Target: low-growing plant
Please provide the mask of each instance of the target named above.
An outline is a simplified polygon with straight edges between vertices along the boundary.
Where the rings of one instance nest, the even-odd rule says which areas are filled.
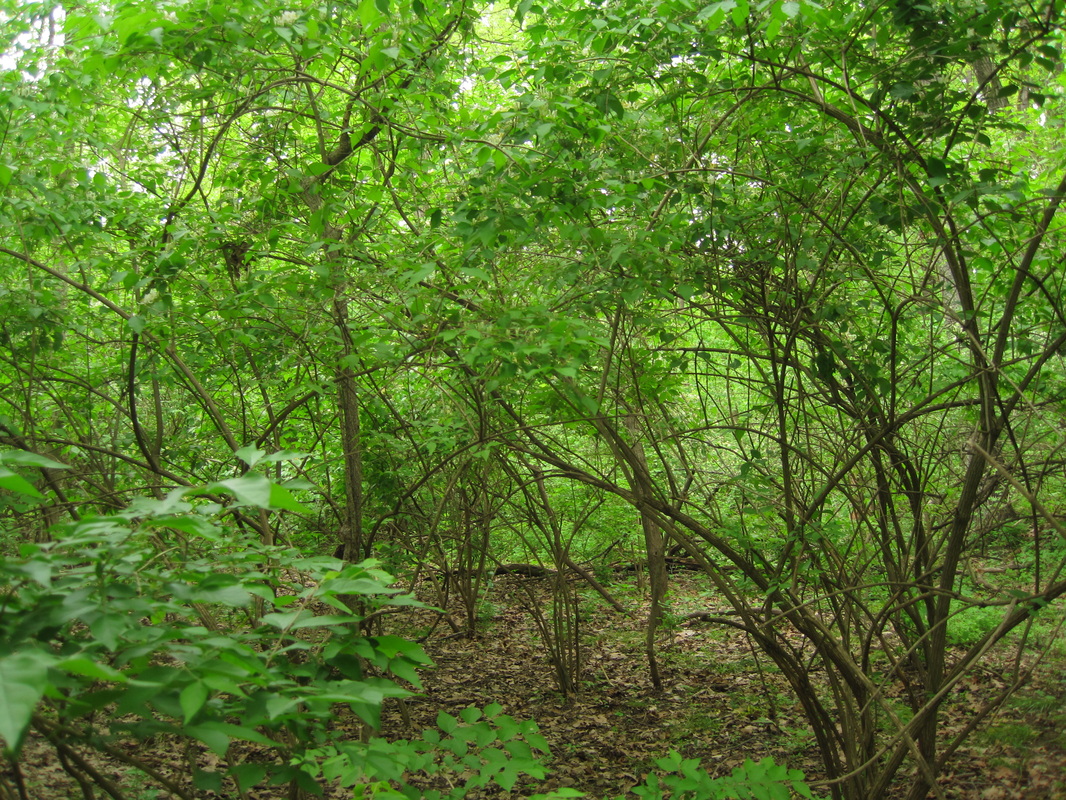
[[[697,759],[683,759],[676,751],[656,762],[663,774],[650,773],[643,784],[633,788],[632,793],[644,800],[661,800],[666,797],[675,800],[788,800],[795,796],[814,798],[813,794],[804,781],[803,773],[777,764],[768,757],[756,762],[749,759],[741,766],[734,769],[729,777],[713,778],[704,770]]]
[[[996,607],[981,608],[976,606],[963,609],[948,620],[948,639],[956,644],[971,645],[990,632],[995,630],[1002,620],[1003,614],[1002,608]]]
[[[1063,699],[1043,690],[1038,689],[1015,696],[1010,703],[1012,707],[1024,712],[1039,715],[1060,715],[1064,713],[1064,704]]]
[[[225,520],[235,505],[298,509],[289,492],[253,474],[208,488],[237,499],[229,508],[196,499],[195,490],[176,491],[162,500],[143,499],[119,514],[82,519],[53,529],[51,542],[22,544],[17,557],[0,560],[0,700],[0,736],[15,779],[9,795],[27,798],[18,757],[28,730],[34,730],[53,748],[59,762],[87,797],[109,781],[81,754],[87,751],[122,761],[145,779],[183,799],[234,786],[241,796],[259,784],[291,784],[292,790],[320,794],[322,779],[353,786],[383,781],[401,782],[404,771],[448,767],[476,772],[468,786],[493,781],[507,785],[517,773],[544,774],[528,739],[536,731],[503,718],[450,728],[445,739],[428,734],[418,743],[338,742],[331,731],[337,706],[348,706],[368,728],[378,727],[383,700],[411,694],[397,680],[419,687],[418,669],[432,663],[418,645],[392,635],[363,636],[361,626],[387,606],[421,604],[390,586],[392,579],[372,561],[347,566],[332,558],[304,558],[294,550],[268,546]],[[211,751],[214,759],[191,759],[184,774],[165,773],[119,749],[116,740],[142,740],[162,736],[196,745],[189,752]],[[251,742],[262,755],[242,760],[233,742]]]

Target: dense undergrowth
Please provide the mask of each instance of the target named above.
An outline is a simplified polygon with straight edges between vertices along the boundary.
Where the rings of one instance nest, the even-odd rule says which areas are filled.
[[[237,499],[228,511],[250,504],[299,510],[288,491],[254,476],[154,500],[145,499],[117,515],[84,519],[53,528],[49,541],[23,544],[0,559],[0,727],[5,765],[0,781],[2,797],[39,800],[38,777],[26,774],[19,756],[30,732],[89,800],[101,792],[120,800],[138,787],[158,798],[262,797],[265,786],[283,786],[280,796],[320,796],[332,786],[366,797],[461,797],[490,784],[509,791],[521,777],[544,778],[549,747],[534,721],[517,721],[483,696],[454,715],[442,709],[419,737],[386,739],[375,735],[386,699],[405,699],[422,687],[420,670],[432,665],[421,646],[391,633],[376,632],[383,614],[424,604],[390,586],[394,579],[371,562],[349,565],[334,558],[307,558],[291,548],[268,547],[223,523],[218,502],[199,502],[198,495],[221,492]],[[767,761],[746,762],[730,776],[714,779],[695,762],[669,757],[637,792],[641,797],[788,797],[789,788],[810,797],[801,775]],[[153,740],[182,755],[162,767],[146,748]],[[443,789],[412,784],[409,776],[443,773]],[[353,731],[334,727],[338,707],[360,721]],[[542,797],[579,796],[566,791]]]

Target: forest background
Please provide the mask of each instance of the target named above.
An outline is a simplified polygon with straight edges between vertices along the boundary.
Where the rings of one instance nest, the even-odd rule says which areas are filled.
[[[530,604],[549,679],[564,699],[583,691],[583,609],[595,602],[626,613],[609,586],[621,562],[647,574],[643,651],[650,691],[663,689],[656,634],[671,619],[669,563],[697,572],[710,599],[702,621],[737,633],[789,689],[820,762],[815,791],[836,798],[948,796],[938,779],[964,742],[1061,648],[1066,385],[1062,1],[861,2],[642,0],[491,3],[416,0],[5,3],[0,109],[0,515],[3,525],[0,720],[6,763],[0,797],[32,797],[18,754],[29,733],[47,743],[84,796],[135,797],[92,758],[115,758],[173,797],[251,796],[273,781],[295,797],[333,783],[364,796],[536,785],[546,744],[534,726],[490,710],[438,718],[443,731],[405,742],[330,734],[338,703],[374,728],[385,700],[403,695],[427,660],[399,609],[455,606],[454,631],[477,636],[494,574],[520,569],[549,581],[543,604]],[[676,759],[665,763],[676,796],[781,796],[809,791],[796,774],[762,761],[721,782]],[[171,736],[199,747],[185,775],[159,771],[115,743]],[[1007,671],[976,703],[964,697],[995,653]],[[414,789],[409,776],[452,768],[466,777],[450,788]],[[943,718],[963,706],[967,722],[945,734]]]

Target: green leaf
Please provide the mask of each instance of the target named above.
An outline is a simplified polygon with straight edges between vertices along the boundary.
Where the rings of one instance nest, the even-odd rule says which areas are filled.
[[[393,658],[400,654],[411,655],[429,662],[420,645],[397,636],[389,635],[374,636],[368,640],[375,649],[389,658]]]
[[[379,20],[381,15],[378,9],[376,0],[361,0],[358,11],[359,20],[365,28],[371,28],[376,25]]]
[[[316,615],[304,609],[286,612],[274,612],[263,616],[262,621],[281,630],[294,630],[318,627],[329,627],[341,625],[350,625],[359,621],[358,617],[351,615]]]
[[[442,710],[437,714],[436,723],[439,728],[447,734],[453,733],[458,727],[459,722],[454,716]]]
[[[0,452],[0,463],[63,470],[70,469],[69,465],[63,464],[36,453],[23,450],[5,450]]]
[[[272,693],[266,699],[265,706],[268,717],[272,720],[276,719],[288,713],[300,705],[300,700],[276,693]]]
[[[928,177],[928,184],[932,187],[940,186],[948,182],[948,173],[947,164],[941,159],[934,157],[930,157],[926,159],[926,169]]]
[[[342,625],[351,625],[359,621],[358,617],[351,615],[315,615],[307,613],[303,618],[296,621],[290,628],[294,630],[315,627],[330,627]]]
[[[545,753],[550,753],[550,747],[545,737],[538,733],[525,733],[524,738],[529,745]]]
[[[476,707],[471,706],[463,709],[460,713],[460,716],[463,721],[468,724],[472,724],[478,721],[482,716],[482,711]]]
[[[192,505],[184,498],[188,494],[193,493],[193,489],[188,486],[170,491],[162,500],[148,497],[134,498],[129,507],[130,511],[135,512],[136,516],[144,516],[152,518],[163,517],[169,515],[179,515],[192,510]]]
[[[418,688],[422,688],[421,678],[418,673],[415,665],[402,660],[395,660],[389,663],[389,670],[394,676],[407,681]]]
[[[205,487],[203,492],[225,492],[233,495],[239,504],[268,509],[286,510],[304,513],[312,513],[307,508],[295,500],[287,489],[272,482],[264,476],[256,473],[249,473],[243,476],[216,482]]]
[[[261,458],[261,463],[271,463],[301,460],[314,457],[311,453],[287,450],[282,450],[266,455]],[[288,481],[285,485],[291,485],[296,481]]]
[[[179,703],[183,716],[184,724],[188,725],[205,704],[210,694],[208,687],[201,681],[195,681],[184,687],[179,696]]]
[[[240,582],[235,576],[224,574],[210,574],[190,585],[182,587],[180,591],[175,586],[175,596],[192,602],[215,603],[235,608],[243,607],[250,601],[250,594],[246,586]]]
[[[491,276],[485,269],[474,266],[460,266],[459,271],[468,276],[487,282],[491,280]]]
[[[241,790],[246,792],[263,781],[267,773],[266,767],[261,765],[255,764],[245,763],[232,766],[228,771],[230,775],[237,783]]]
[[[9,758],[14,758],[18,753],[31,720],[32,715],[48,684],[47,671],[55,662],[54,657],[36,650],[26,650],[0,658],[0,736],[5,744],[2,752]]]
[[[89,629],[93,636],[103,647],[112,652],[116,651],[130,627],[130,619],[127,613],[115,613],[102,613],[89,623]]]
[[[75,656],[63,660],[57,663],[56,667],[71,675],[78,675],[104,681],[124,682],[128,680],[125,674],[108,665],[99,663],[85,656]]]
[[[4,466],[0,466],[0,489],[4,489],[27,496],[37,498],[43,498],[43,494],[25,479],[16,473]]]
[[[208,520],[200,516],[191,515],[162,517],[152,520],[152,526],[169,528],[204,538],[210,541],[217,541],[221,538],[222,532]]]
[[[228,734],[228,725],[218,722],[208,722],[196,725],[185,725],[182,729],[183,733],[203,743],[213,752],[220,757],[225,757],[231,740]]]
[[[265,508],[270,506],[270,481],[263,476],[255,473],[250,473],[241,477],[233,478],[217,482],[206,486],[204,491],[211,492],[222,491],[234,496],[240,505],[247,505]]]
[[[13,571],[25,575],[35,582],[44,587],[49,587],[51,583],[53,572],[53,566],[51,561],[45,556],[40,558],[30,558],[26,561],[20,564],[16,563],[8,565]]]
[[[732,7],[731,16],[733,22],[736,27],[741,28],[745,27],[749,12],[749,4],[741,0]]]
[[[272,483],[270,489],[268,507],[272,509],[292,511],[297,513],[312,514],[313,512],[307,507],[300,503],[294,498],[289,490],[283,486]]]
[[[249,444],[235,451],[234,455],[246,464],[249,469],[254,468],[263,458],[267,452],[259,449],[253,445]]]
[[[216,772],[203,770],[196,766],[193,771],[193,785],[199,790],[216,794],[222,792],[223,788],[223,774]],[[224,752],[219,754],[224,756]]]
[[[261,621],[280,630],[287,630],[293,625],[302,617],[314,617],[310,612],[301,609],[299,610],[284,612],[275,612],[263,615]]]

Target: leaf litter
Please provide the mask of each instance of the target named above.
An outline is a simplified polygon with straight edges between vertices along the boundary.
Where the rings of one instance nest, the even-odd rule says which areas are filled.
[[[441,709],[457,716],[463,708],[497,703],[515,719],[534,719],[552,749],[546,781],[520,783],[512,793],[492,788],[470,792],[469,798],[516,797],[567,787],[583,791],[590,800],[618,797],[643,780],[658,759],[672,750],[699,760],[712,775],[725,775],[748,759],[770,756],[790,768],[803,770],[812,785],[824,777],[812,736],[785,680],[754,655],[743,634],[716,628],[699,619],[704,588],[696,575],[676,574],[671,579],[671,621],[658,632],[657,645],[664,690],[653,692],[644,653],[644,624],[648,606],[634,588],[623,598],[631,614],[622,616],[589,591],[581,599],[582,668],[577,693],[568,698],[556,689],[553,670],[527,607],[531,596],[550,606],[549,581],[512,575],[498,577],[489,589],[477,629],[469,637],[432,624],[435,611],[413,610],[389,617],[390,632],[411,637],[433,628],[423,646],[436,665],[423,673],[423,690],[404,701],[386,701],[379,735],[409,739],[432,727]],[[965,742],[939,781],[945,796],[954,800],[1066,800],[1066,666],[1061,659],[1043,667],[1011,703]],[[34,800],[66,800],[82,793],[61,767],[51,747],[32,731],[20,757],[23,776]],[[179,782],[191,757],[201,769],[211,768],[212,753],[162,735],[149,741],[121,743],[121,750]],[[965,711],[975,708],[1002,686],[1001,672],[1010,666],[988,661],[956,691],[956,703],[945,710],[945,735],[966,725]],[[98,753],[82,752],[83,757],[112,780],[129,785],[131,769]],[[339,712],[334,731],[337,737],[357,738],[368,733],[354,713]],[[259,786],[246,792],[247,800],[288,800],[288,788]],[[254,745],[234,742],[241,760],[254,761],[259,753]],[[351,790],[324,786],[326,800],[352,797]],[[237,793],[200,792],[204,800],[237,798]],[[146,788],[141,796],[169,800],[169,792]],[[459,607],[448,609],[456,620],[463,616]]]

